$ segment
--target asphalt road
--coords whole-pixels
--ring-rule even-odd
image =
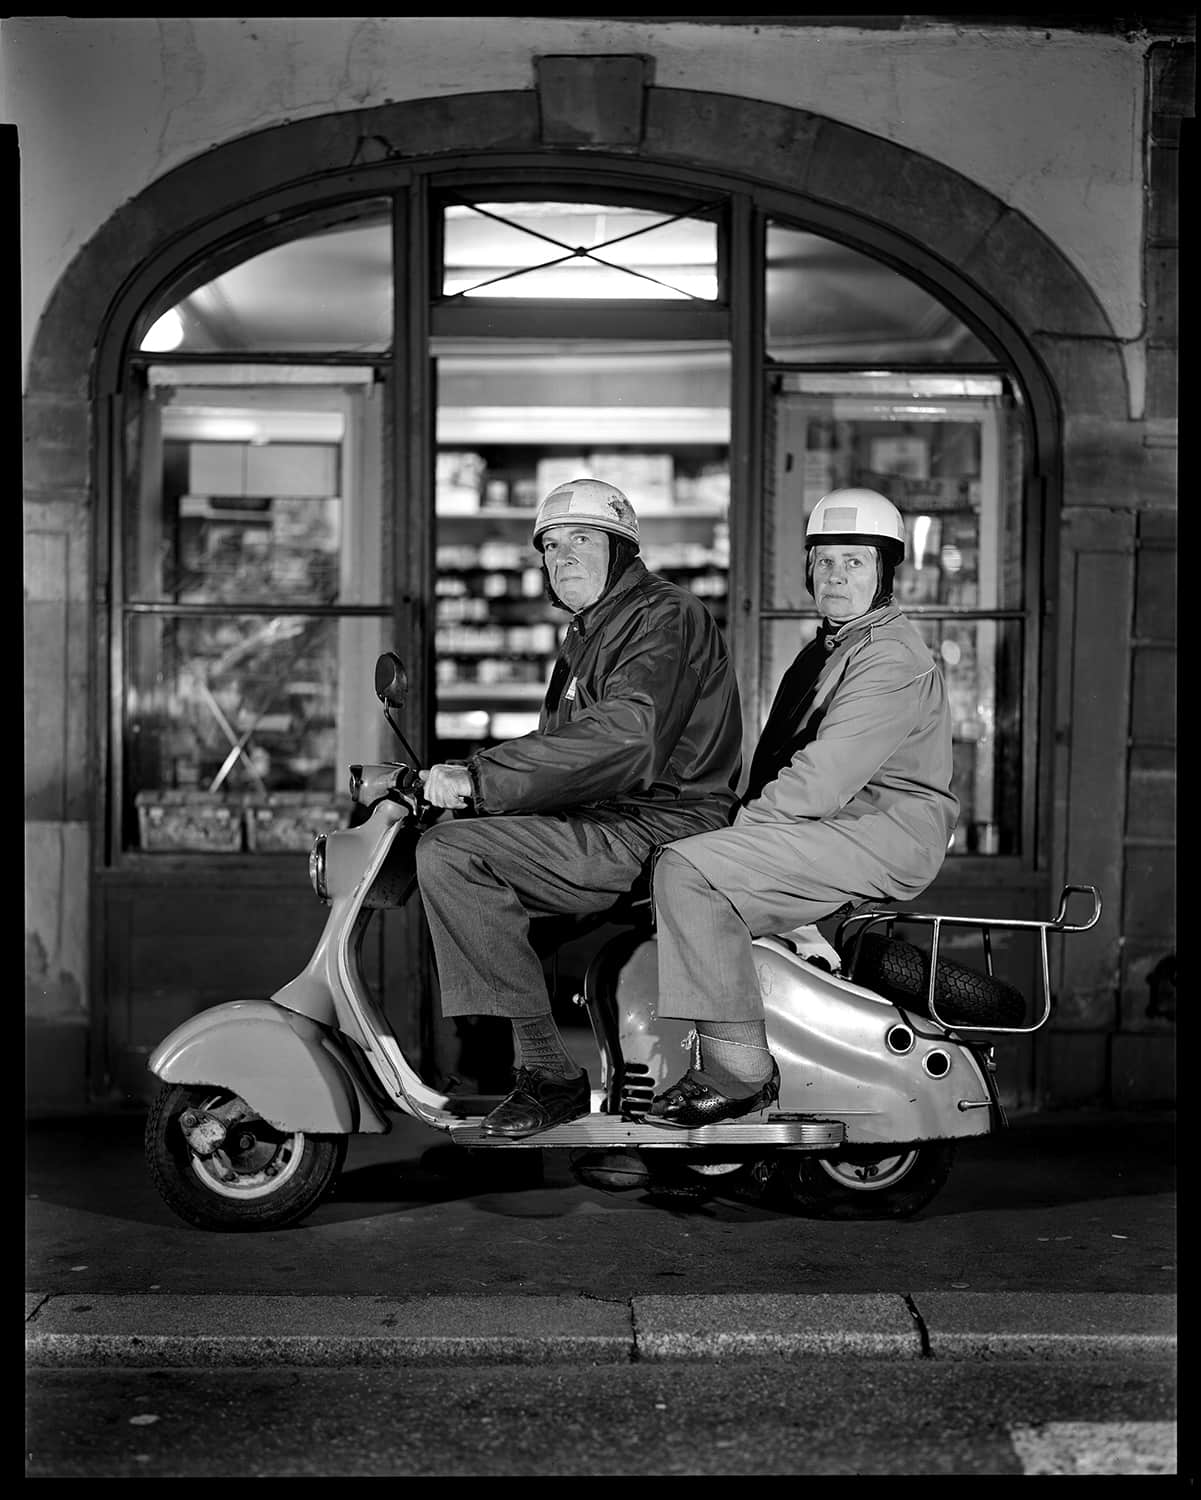
[[[27,1477],[243,1477],[597,1476],[880,1475],[1168,1474],[1177,1472],[1174,1369],[1165,1361],[1078,1363],[881,1361],[826,1356],[809,1362],[762,1358],[734,1362],[381,1369],[37,1370],[27,1382]]]
[[[337,1195],[295,1229],[247,1236],[203,1232],[180,1223],[158,1198],[142,1162],[141,1116],[35,1123],[26,1137],[26,1289],[35,1293],[269,1293],[418,1296],[491,1292],[629,1299],[637,1295],[772,1292],[905,1294],[918,1289],[1169,1295],[1176,1292],[1175,1124],[1172,1116],[1095,1115],[1026,1119],[999,1136],[963,1143],[946,1189],[918,1217],[904,1221],[824,1222],[734,1199],[664,1208],[637,1191],[615,1194],[576,1183],[565,1151],[546,1153],[542,1167],[521,1152],[521,1176],[496,1179],[494,1154],[486,1172],[437,1132],[407,1121],[387,1137],[355,1137]]]
[[[611,1194],[575,1181],[565,1152],[522,1157],[506,1179],[416,1123],[353,1144],[338,1194],[294,1230],[248,1235],[208,1233],[181,1224],[159,1200],[143,1164],[139,1114],[30,1123],[26,1138],[27,1477],[266,1477],[279,1476],[1175,1473],[1176,1172],[1173,1116],[1091,1114],[1020,1119],[1003,1135],[965,1144],[946,1189],[920,1216],[904,1221],[824,1222],[735,1197],[665,1208],[638,1191]]]

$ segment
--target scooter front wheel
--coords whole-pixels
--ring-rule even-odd
[[[311,1212],[333,1188],[345,1159],[348,1144],[346,1136],[319,1136],[281,1130],[256,1115],[237,1119],[217,1148],[202,1156],[192,1149],[184,1130],[184,1118],[228,1106],[237,1096],[215,1087],[163,1084],[152,1103],[145,1130],[144,1151],[153,1182],[167,1206],[184,1221],[199,1228],[227,1232],[269,1230],[291,1227]]]
[[[944,1186],[955,1158],[954,1142],[944,1141],[905,1147],[855,1148],[829,1156],[799,1156],[777,1166],[773,1188],[783,1195],[792,1208],[808,1217],[845,1220],[903,1218],[917,1213],[929,1203]]]

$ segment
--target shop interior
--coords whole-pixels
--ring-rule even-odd
[[[391,326],[390,227],[379,204],[348,225],[322,226],[226,269],[170,306],[146,334],[148,396],[129,458],[125,597],[145,604],[126,613],[122,645],[123,848],[134,852],[271,853],[306,849],[314,834],[346,820],[345,765],[394,755],[363,665],[388,645],[393,591],[386,423],[376,360]],[[963,806],[957,852],[998,853],[1016,820],[1018,748],[1006,678],[1019,676],[1022,561],[1020,428],[1003,378],[958,371],[984,352],[934,296],[864,254],[782,224],[767,230],[764,487],[758,556],[733,560],[744,588],[759,596],[760,694],[748,710],[763,719],[775,684],[817,621],[803,584],[804,522],[822,492],[841,484],[867,484],[888,494],[906,515],[910,543],[896,588],[943,662],[955,711],[956,789]],[[638,507],[645,563],[702,597],[730,629],[731,362],[728,341],[701,338],[557,339],[437,336],[430,343],[435,394],[430,495],[434,528],[434,759],[449,759],[532,730],[566,619],[547,603],[530,533],[537,502],[560,481],[589,474],[622,487]],[[450,205],[443,228],[443,294],[582,299],[631,294],[703,304],[717,295],[714,221],[599,205]],[[546,263],[545,237],[605,250]],[[208,364],[172,363],[172,353],[207,356]]]

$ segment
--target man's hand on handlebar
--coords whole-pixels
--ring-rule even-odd
[[[425,798],[428,803],[446,809],[461,810],[470,805],[473,793],[471,778],[465,766],[451,764],[438,764],[420,773]]]

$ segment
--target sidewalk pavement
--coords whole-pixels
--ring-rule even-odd
[[[524,1171],[505,1185],[429,1128],[402,1119],[388,1136],[354,1139],[337,1196],[293,1230],[251,1234],[211,1234],[182,1225],[158,1199],[141,1158],[142,1114],[31,1122],[27,1127],[26,1354],[29,1367],[345,1365],[663,1361],[836,1355],[878,1358],[1073,1360],[1176,1358],[1174,1115],[1085,1112],[1016,1119],[1004,1134],[963,1145],[946,1189],[921,1215],[906,1221],[827,1222],[723,1198],[687,1211],[653,1204],[640,1193],[609,1194],[574,1181],[565,1152],[546,1152],[531,1177],[529,1153],[510,1153]]]
[[[582,1296],[358,1297],[105,1295],[87,1298],[26,1294],[26,1364],[40,1367],[134,1365],[141,1367],[386,1366],[417,1363],[611,1363],[763,1357],[806,1358],[828,1354],[882,1358],[1083,1360],[1175,1357],[1176,1302],[1174,1296],[932,1292],[906,1296],[875,1294],[660,1295],[605,1302]]]

